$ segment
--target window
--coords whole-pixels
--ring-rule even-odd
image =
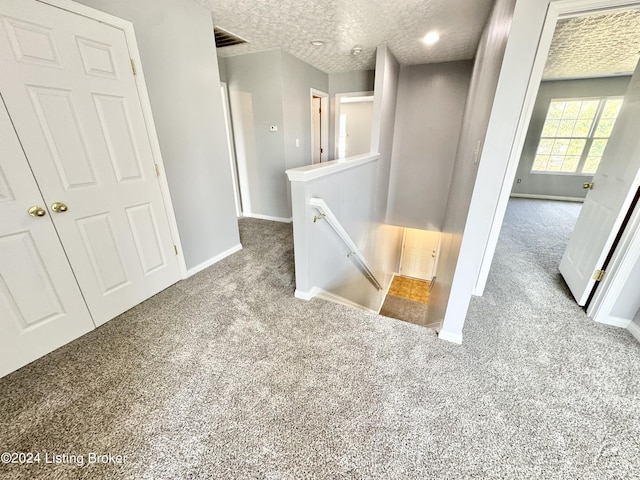
[[[580,100],[576,99],[556,99],[551,101],[547,114],[531,172],[595,174],[624,98],[618,97],[601,98]]]

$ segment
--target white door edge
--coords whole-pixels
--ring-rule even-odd
[[[171,197],[152,112],[141,60],[133,25],[131,22],[70,0],[35,0],[41,3],[50,5],[80,15],[93,19],[122,30],[125,36],[129,53],[135,65],[136,73],[134,77],[154,161],[157,166],[159,174],[157,178],[159,185],[173,242],[177,252],[176,256],[180,274],[183,279],[188,278],[188,273]]]
[[[613,254],[603,281],[597,290],[587,310],[587,315],[598,323],[610,323],[608,320],[615,305],[627,282],[628,278],[637,262],[640,261],[640,203],[636,208],[623,234],[619,244]]]
[[[493,218],[489,236],[485,248],[478,276],[472,294],[478,296],[483,295],[500,233],[522,150],[533,110],[556,25],[559,19],[586,14],[592,11],[602,11],[608,9],[614,9],[627,8],[640,5],[639,0],[561,0],[550,2],[538,46],[518,124],[511,148],[506,171]]]

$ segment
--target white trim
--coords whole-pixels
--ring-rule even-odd
[[[586,15],[596,10],[600,13],[615,10],[640,4],[637,0],[559,0],[550,2],[544,25],[542,30],[525,97],[511,148],[506,170],[498,201],[496,207],[476,284],[472,294],[481,296],[484,292],[503,221],[505,216],[508,200],[511,193],[526,135],[532,115],[544,69],[558,19]]]
[[[248,213],[244,212],[243,217],[254,218],[258,219],[278,222],[283,223],[292,223],[293,219],[292,217],[288,218],[265,215],[260,214]]]
[[[632,321],[631,319],[626,319],[614,316],[607,316],[609,317],[593,320],[597,323],[618,327],[623,328],[628,328]]]
[[[640,325],[636,324],[635,322],[631,322],[627,327],[627,328],[632,335],[633,335],[636,340],[640,342]]]
[[[296,290],[294,294],[296,298],[308,301],[314,298],[317,298],[335,303],[376,314],[377,312],[331,292],[325,290],[318,287],[312,287],[309,292],[303,292]]]
[[[238,176],[237,163],[231,118],[228,86],[226,82],[220,82],[224,118],[225,118],[226,135],[230,160],[231,175],[236,209],[236,215],[238,218],[242,217],[242,208],[239,181]]]
[[[297,181],[304,182],[330,175],[345,170],[378,160],[381,154],[377,153],[369,153],[332,161],[290,169],[285,172],[291,182]]]
[[[314,118],[315,114],[313,106],[313,97],[320,97],[320,107],[321,111],[320,116],[320,127],[321,131],[320,136],[320,147],[322,151],[319,162],[315,164],[327,162],[329,150],[328,146],[329,130],[329,93],[312,88],[310,88],[310,103],[311,125],[311,163],[314,164],[314,139],[315,135],[314,124]],[[323,135],[321,134],[327,132]]]
[[[577,197],[560,196],[548,195],[544,195],[521,193],[511,193],[509,197],[518,198],[540,199],[547,200],[552,200],[574,202],[583,203],[585,198]]]
[[[462,345],[463,339],[462,333],[456,333],[450,332],[443,330],[441,330],[438,334],[438,338],[442,340],[448,341],[452,343],[458,344]]]
[[[38,1],[103,23],[123,31],[129,52],[130,57],[136,65],[136,74],[134,78],[150,144],[154,163],[157,165],[160,175],[157,177],[173,242],[176,247],[178,253],[176,257],[182,278],[187,278],[188,273],[172,201],[154,121],[139,51],[133,25],[131,22],[69,0],[36,0]]]
[[[391,281],[389,282],[384,290],[384,295],[382,296],[382,300],[380,305],[376,313],[379,314],[389,293],[390,289],[391,286],[395,277],[401,275],[398,273],[393,273],[391,277]]]
[[[300,300],[310,301],[315,295],[314,288],[312,288],[310,292],[303,292],[297,289],[296,289],[294,294],[295,298],[302,299]]]
[[[217,263],[227,257],[241,250],[243,246],[239,243],[233,247],[198,265],[189,269],[187,273],[189,278],[190,277],[211,266]]]

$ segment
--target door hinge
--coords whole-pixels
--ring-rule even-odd
[[[153,164],[155,165],[155,169],[157,177],[159,177],[160,176],[160,172],[158,164]]]
[[[322,155],[323,151],[323,148],[320,148],[320,152]]]
[[[173,247],[174,245],[174,249],[175,255],[178,255],[178,250],[176,245],[174,243]]]
[[[133,59],[130,59],[132,70],[134,76],[137,75],[137,72],[135,63]]]
[[[599,282],[603,280],[606,274],[606,271],[602,270],[596,270],[592,278],[594,280]]]

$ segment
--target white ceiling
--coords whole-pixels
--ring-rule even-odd
[[[599,77],[626,74],[632,74],[640,57],[640,10],[628,10],[602,15],[594,15],[563,20],[559,21],[555,31],[549,56],[546,64],[543,78],[547,79]]]
[[[378,45],[386,43],[401,64],[421,64],[470,59],[474,57],[481,34],[494,0],[193,0],[211,10],[215,25],[248,40],[249,44],[227,47],[217,50],[220,56],[232,56],[280,48],[327,73],[373,69],[375,65],[375,50]],[[441,36],[440,42],[428,48],[420,39],[431,30],[437,30]],[[311,46],[310,40],[322,39],[327,43],[320,47]],[[363,47],[363,52],[358,56],[350,55],[354,46]]]

